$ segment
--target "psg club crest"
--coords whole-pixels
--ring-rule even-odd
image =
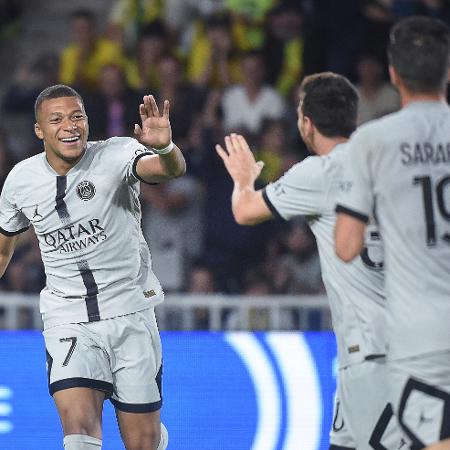
[[[77,194],[83,201],[87,201],[93,198],[95,194],[96,190],[94,185],[92,182],[88,181],[83,181],[78,184],[76,188]]]

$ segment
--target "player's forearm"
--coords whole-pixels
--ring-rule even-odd
[[[11,237],[3,235],[0,235],[0,278],[3,276],[10,261],[12,257],[17,239],[17,236],[13,236]]]
[[[159,155],[160,161],[162,167],[164,172],[168,179],[173,178],[179,177],[185,174],[186,170],[186,163],[183,155],[180,149],[175,145],[172,151],[168,153],[163,155]]]
[[[271,212],[267,207],[262,197],[261,191],[256,191],[251,185],[241,186],[239,184],[235,183],[232,196],[232,212],[237,223],[241,225],[255,225],[272,218]]]

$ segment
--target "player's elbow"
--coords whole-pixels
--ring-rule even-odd
[[[233,208],[233,215],[235,219],[235,220],[239,225],[250,226],[255,225],[259,222],[257,217],[252,216],[246,208],[242,208],[236,207],[238,208]]]
[[[356,257],[358,253],[353,250],[350,246],[336,244],[335,248],[335,252],[338,257],[339,258],[343,261],[347,263],[351,261]]]

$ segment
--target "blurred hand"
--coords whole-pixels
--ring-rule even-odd
[[[220,145],[216,145],[216,151],[222,159],[227,170],[234,182],[236,184],[241,187],[249,186],[253,187],[254,183],[260,174],[264,165],[262,161],[256,161],[252,152],[243,136],[235,134],[225,137],[225,143],[226,151]]]

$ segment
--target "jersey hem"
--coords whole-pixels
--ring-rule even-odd
[[[70,378],[56,381],[49,384],[49,392],[52,397],[56,392],[67,389],[77,387],[85,387],[101,391],[106,393],[109,398],[113,393],[113,384],[102,380],[98,380],[80,377],[73,377],[75,378]]]
[[[1,227],[0,228],[0,233],[6,236],[11,237],[22,233],[28,230],[29,228],[29,226],[26,227],[21,229],[20,230],[11,232],[6,230]]]

